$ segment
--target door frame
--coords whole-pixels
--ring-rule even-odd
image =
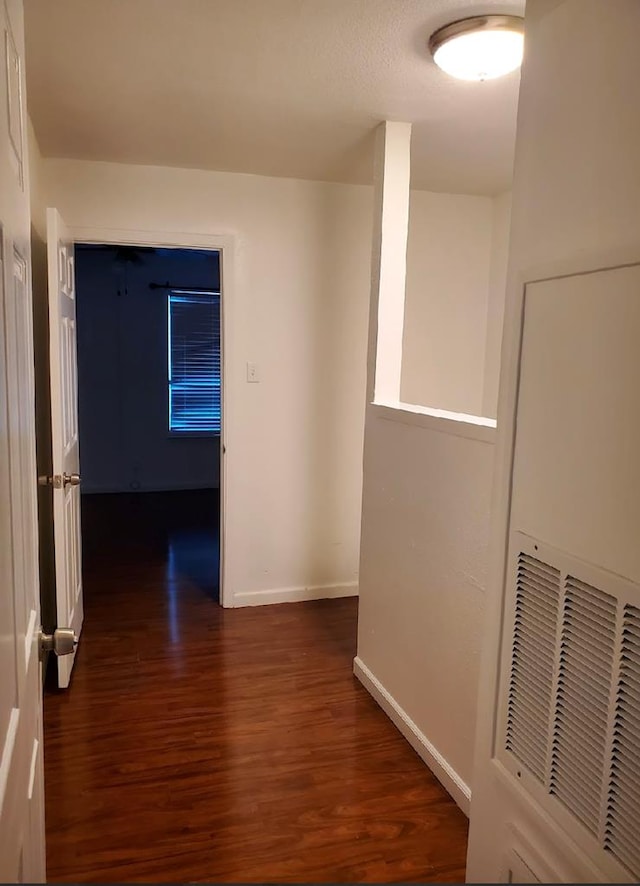
[[[229,518],[236,495],[236,489],[233,454],[234,418],[232,399],[230,395],[233,379],[234,328],[233,315],[235,275],[235,237],[228,235],[215,235],[191,232],[175,232],[78,226],[67,224],[74,244],[93,244],[205,249],[220,252],[222,404],[222,415],[220,441],[220,560],[219,575],[220,591],[219,602],[223,608],[232,608],[235,604],[235,593],[234,570],[241,539],[237,538],[234,528],[238,523]]]

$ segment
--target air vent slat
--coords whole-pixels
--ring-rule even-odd
[[[522,667],[528,664],[527,659],[517,654],[514,663],[514,671],[510,681],[509,686],[518,691],[527,693],[530,698],[540,699],[544,699],[544,706],[548,707],[549,694],[551,690],[551,680],[541,678],[536,668],[532,668],[525,674],[522,673]]]
[[[539,661],[539,667],[541,671],[546,672],[548,664],[553,661],[553,651],[546,649],[541,641],[543,639],[534,632],[524,634],[523,626],[526,622],[521,623],[517,623],[516,628],[520,631],[521,635],[517,637],[514,643],[515,647],[523,653],[533,657],[534,663]]]
[[[507,735],[521,736],[535,746],[538,739],[538,732],[532,729],[529,722],[523,719],[518,715],[514,714],[513,721],[514,722],[507,727]],[[543,760],[546,754],[546,749],[540,749],[540,755]]]
[[[548,627],[552,621],[549,616],[547,609],[550,602],[535,591],[525,586],[518,590],[519,596],[516,610],[516,614],[525,613],[525,612],[533,618],[544,628]]]
[[[516,584],[516,588],[521,598],[521,602],[527,601],[544,611],[545,604],[548,606],[553,603],[556,598],[554,593],[558,583],[544,581],[537,577],[530,575],[519,575]]]
[[[569,576],[566,581],[559,652],[559,666],[551,760],[551,791],[594,835],[598,834],[604,773],[603,766],[605,756],[616,623],[615,600],[603,592]]]
[[[580,792],[594,801],[598,800],[601,796],[601,792],[597,784],[590,781],[585,782],[584,778],[581,778],[579,773],[575,772],[570,754],[565,753],[554,753],[551,768],[551,781],[570,781]],[[585,765],[596,765],[602,770],[602,758],[598,763],[590,761]]]
[[[625,728],[628,733],[633,735],[635,739],[640,739],[640,712],[638,709],[637,695],[635,698],[627,693],[619,691],[618,702],[616,706],[616,710],[618,718],[625,723]]]
[[[620,675],[617,684],[612,752],[612,762],[607,801],[605,846],[638,877],[640,873],[640,645],[640,610],[628,603],[624,608],[620,660]]]
[[[625,864],[634,872],[635,866],[640,860],[640,845],[637,838],[626,825],[625,822],[612,822],[607,823],[605,834],[605,846],[611,851]]]
[[[518,741],[510,741],[506,743],[506,748],[517,758],[521,765],[525,767],[534,775],[539,779],[543,778],[546,767],[546,762],[538,756],[537,750],[532,748],[530,744],[523,740],[519,739]]]
[[[596,663],[589,660],[588,653],[578,652],[574,647],[570,653],[565,649],[562,650],[562,662],[567,670],[571,668],[578,679],[578,675],[583,673],[587,676],[592,689],[602,693],[602,697],[606,696],[610,687],[610,674],[603,674],[603,668],[596,669],[593,665]]]
[[[596,677],[601,677],[606,662],[610,662],[611,650],[613,643],[613,638],[609,644],[609,652],[608,656],[596,647],[591,649],[587,640],[585,649],[585,640],[580,637],[576,638],[570,631],[566,631],[563,635],[561,645],[561,656],[565,658],[569,657],[581,663],[588,672]],[[608,681],[611,674],[607,673],[605,675]]]
[[[611,789],[617,792],[621,791],[629,794],[632,796],[640,796],[640,774],[632,774],[627,770],[625,771],[620,769],[615,751],[612,758],[612,777],[616,787]]]
[[[513,628],[505,742],[506,748],[540,780],[544,781],[547,766],[549,717],[551,712],[557,621],[560,590],[560,573],[556,568],[528,554],[520,553],[518,557],[517,573],[515,581],[515,610]]]
[[[543,656],[551,658],[554,654],[554,648],[549,643],[548,635],[551,628],[540,624],[532,616],[522,612],[517,615],[516,622],[516,626],[521,629],[526,625],[526,640],[531,648]],[[525,637],[520,637],[519,642],[525,642]]]
[[[523,607],[527,604],[539,612],[540,616],[544,618],[545,608],[553,605],[555,598],[552,587],[527,577],[518,579],[517,586],[517,590],[519,594],[519,606]]]
[[[580,614],[580,623],[588,624],[597,634],[607,638],[612,637],[615,632],[614,624],[615,614],[608,607],[605,609],[597,609],[592,606],[587,606],[581,605],[582,601],[577,598],[575,593],[565,599],[565,607],[568,611],[577,610]]]
[[[581,754],[581,761],[576,765],[579,769],[583,760],[585,765],[596,765],[601,769],[604,756],[601,747],[597,747],[593,739],[584,739],[577,730],[573,730],[559,724],[554,738],[553,751],[554,760],[561,757],[571,764],[575,762],[579,750]]]
[[[585,627],[575,628],[571,625],[566,628],[564,640],[566,644],[573,643],[579,649],[586,647],[591,654],[591,657],[606,661],[614,639],[613,632],[610,637],[605,637],[604,635]]]
[[[548,689],[545,693],[545,687],[534,684],[530,680],[529,684],[515,672],[511,679],[510,688],[510,694],[520,694],[528,700],[531,706],[538,709],[548,717]]]
[[[569,769],[566,765],[558,768],[552,772],[551,781],[551,786],[565,785],[569,786],[568,794],[573,794],[577,803],[579,801],[585,803],[585,808],[590,809],[597,819],[598,815],[593,808],[593,804],[599,801],[599,794],[596,790],[592,789],[587,790],[577,774]]]
[[[640,821],[637,820],[638,813],[637,804],[629,793],[621,793],[615,792],[616,806],[616,811],[615,815],[611,814],[607,816],[607,824],[614,821],[623,824],[629,832],[634,833],[640,844]]]
[[[637,670],[634,670],[632,664],[626,658],[622,658],[619,681],[619,685],[623,688],[628,686],[632,696],[640,694],[640,665]]]
[[[552,684],[552,680],[549,675],[554,661],[550,658],[545,660],[543,657],[534,657],[532,650],[524,646],[519,641],[515,641],[513,653],[514,674],[526,675],[527,681],[540,688],[547,695],[551,688]]]
[[[579,598],[599,608],[607,609],[611,613],[615,615],[617,604],[616,598],[609,594],[584,582],[572,575],[568,575],[566,579],[566,586],[568,595],[576,591]]]
[[[513,723],[508,726],[507,735],[512,744],[520,742],[525,743],[530,747],[532,752],[541,763],[544,763],[546,755],[546,748],[541,748],[539,740],[539,736],[536,732],[532,732],[528,725],[523,725],[522,722],[514,717]]]
[[[581,722],[585,731],[598,734],[602,729],[606,728],[607,722],[606,711],[599,710],[597,705],[590,699],[584,700],[586,693],[582,694],[575,688],[565,687],[558,692],[557,701],[557,719],[562,720],[561,713],[571,708],[573,718]]]
[[[537,570],[520,566],[516,580],[517,585],[524,583],[537,587],[542,591],[553,596],[553,592],[560,582],[560,575],[554,575]]]
[[[570,696],[579,696],[582,706],[592,712],[601,711],[606,712],[607,705],[603,703],[604,694],[610,690],[610,676],[602,672],[582,670],[579,662],[572,657],[562,656],[558,677],[558,687],[560,692]]]
[[[628,867],[634,872],[637,868],[636,866],[640,858],[640,842],[637,836],[625,821],[617,821],[608,822],[605,831],[605,845]]]
[[[590,711],[594,711],[599,719],[606,721],[607,717],[607,711],[598,709],[601,700],[596,692],[594,692],[591,686],[581,686],[580,689],[586,698],[584,703],[586,708]],[[569,704],[573,703],[576,691],[574,679],[568,680],[565,675],[561,672],[559,677],[558,686],[558,700]]]
[[[560,574],[558,569],[526,553],[521,553],[519,557],[519,566],[524,574],[531,573],[538,573],[547,576],[553,581],[559,581]]]
[[[580,795],[572,783],[560,782],[552,786],[550,793],[558,798],[562,804],[580,820],[585,827],[595,835],[598,829],[598,815],[594,811],[593,806]]]

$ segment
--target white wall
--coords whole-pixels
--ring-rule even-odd
[[[526,12],[526,51],[522,74],[517,136],[502,372],[498,420],[496,502],[493,533],[495,553],[488,587],[476,757],[467,876],[470,882],[491,882],[504,875],[507,856],[519,832],[519,851],[543,882],[617,882],[632,875],[601,873],[553,821],[541,813],[519,783],[502,778],[495,768],[495,710],[501,619],[505,603],[503,570],[509,513],[513,432],[509,418],[515,409],[518,380],[523,282],[640,262],[640,125],[636,85],[640,80],[640,57],[636,40],[640,29],[640,4],[633,0],[528,0]],[[637,521],[632,518],[638,491],[632,482],[637,456],[631,436],[615,439],[622,412],[637,421],[637,374],[619,372],[619,360],[606,361],[607,350],[581,325],[579,312],[574,312],[574,341],[588,341],[610,387],[615,389],[614,398],[603,404],[600,432],[609,435],[608,446],[617,447],[616,471],[626,482],[627,496],[614,496],[608,487],[603,508],[585,498],[584,517],[573,520],[570,530],[587,545],[594,520],[607,519],[595,538],[616,540],[619,550],[617,574],[625,574],[624,558],[637,560]],[[585,415],[594,387],[569,362],[567,368],[579,410]],[[584,451],[560,447],[555,464],[568,466],[569,477],[577,455],[585,479],[595,466],[584,462]],[[552,382],[547,373],[526,380],[542,397]],[[543,472],[532,480],[541,498],[548,495]],[[623,331],[627,343],[639,334],[632,324]],[[608,421],[607,411],[619,411],[615,421]],[[592,283],[589,279],[584,294],[587,305]],[[585,481],[581,495],[589,495],[591,484]],[[588,562],[598,562],[590,545]],[[555,537],[544,537],[555,546]]]
[[[38,142],[30,118],[28,118],[27,128],[29,172],[30,176],[30,199],[32,219],[32,224],[42,241],[46,241],[46,205],[43,161]]]
[[[492,226],[490,272],[487,311],[487,322],[482,405],[482,415],[495,418],[497,414],[498,395],[501,355],[501,349],[504,315],[511,215],[511,192],[507,191],[492,199]]]
[[[168,337],[167,289],[149,289],[150,282],[168,282],[186,287],[219,289],[219,259],[218,254],[184,250],[161,250],[142,254],[138,263],[116,262],[115,249],[75,248],[77,312],[78,396],[82,492],[120,492],[215,488],[219,486],[219,436],[168,435]]]
[[[415,192],[411,193],[401,392],[402,402],[475,415],[482,415],[492,235],[492,200],[486,197]]]
[[[441,421],[440,430],[419,425],[421,417],[373,406],[366,413],[358,653],[359,662],[384,689],[401,718],[410,719],[422,736],[417,748],[464,809],[468,801],[471,783],[480,639],[486,571],[493,451],[489,429],[481,429],[482,440],[456,434],[455,422]]]
[[[485,587],[495,424],[487,420],[456,420],[378,400],[367,405],[365,427],[358,642],[355,673],[465,811],[469,805],[476,703],[480,625]],[[407,254],[399,241],[389,259],[399,262],[409,259],[408,275],[413,287],[405,318],[405,345],[423,397],[426,384],[437,382],[434,348],[448,367],[461,329],[474,348],[474,398],[446,404],[437,401],[428,405],[477,411],[481,405],[491,249],[491,199],[412,193],[413,239]],[[378,370],[378,325],[386,319],[378,307],[383,285],[372,272],[368,369],[369,387]],[[395,204],[402,207],[408,194],[408,183],[395,177]],[[377,163],[376,193],[385,190],[386,164]],[[373,246],[383,234],[383,217],[374,221]],[[397,283],[391,296],[402,306],[406,292]],[[410,147],[406,144],[404,154],[389,159],[403,169]],[[437,277],[434,304],[427,305],[432,279]],[[455,290],[443,294],[451,279]],[[446,329],[435,329],[434,316]]]
[[[63,160],[45,160],[47,202],[60,209],[68,225],[225,235],[235,238],[236,272],[233,288],[233,341],[227,343],[231,353],[231,378],[226,380],[233,407],[233,427],[228,429],[230,490],[235,537],[241,537],[242,549],[234,552],[234,590],[238,604],[274,599],[264,591],[288,589],[283,598],[353,590],[358,574],[362,450],[372,198],[369,188],[209,172]],[[261,383],[246,384],[247,360],[259,364]]]
[[[496,418],[510,215],[510,192],[492,197],[414,192],[411,197],[402,365],[401,401],[443,410]]]

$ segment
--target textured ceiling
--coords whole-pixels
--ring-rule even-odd
[[[496,193],[510,186],[519,78],[517,72],[500,80],[478,84],[451,80],[434,65],[425,47],[430,32],[453,19],[486,12],[523,13],[524,1],[472,0],[26,0],[28,104],[42,152],[48,156],[201,168],[334,181],[370,182],[372,130],[383,119],[413,121],[412,172],[414,187],[465,193]]]

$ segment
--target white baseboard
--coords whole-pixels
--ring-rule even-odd
[[[343,583],[327,586],[319,586],[280,588],[236,593],[233,600],[233,607],[257,606],[280,603],[296,602],[357,596],[358,592],[358,583]]]
[[[431,743],[395,699],[385,688],[358,656],[354,660],[354,674],[383,710],[429,768],[465,814],[469,817],[471,794],[471,790],[449,763]]]

